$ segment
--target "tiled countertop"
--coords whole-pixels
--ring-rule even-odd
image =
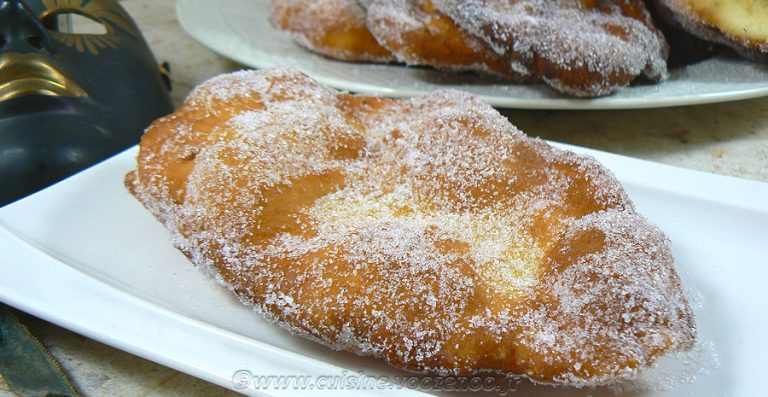
[[[759,99],[720,104],[651,110],[607,111],[504,111],[514,124],[530,135],[696,170],[768,182],[768,97]],[[50,350],[73,379],[76,386],[86,395],[177,396],[202,396],[235,394],[226,390],[107,346],[34,318],[23,316],[23,320]],[[176,19],[172,0],[127,0],[122,2],[140,26],[158,61],[171,63],[174,102],[178,105],[193,86],[214,75],[243,67],[215,54],[197,44],[182,31]],[[0,380],[0,395],[9,393],[4,383]]]

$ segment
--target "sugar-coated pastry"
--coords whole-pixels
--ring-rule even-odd
[[[380,45],[368,30],[365,24],[365,12],[355,0],[272,0],[271,20],[274,25],[283,30],[290,32],[296,41],[302,45],[314,51],[332,58],[349,61],[370,61],[387,62],[394,59],[391,53]]]
[[[416,99],[402,100],[340,93],[292,71],[270,69],[221,75],[197,87],[178,111],[153,123],[141,140],[137,168],[125,178],[130,190],[174,235],[174,243],[198,266],[212,274],[267,319],[287,329],[336,349],[376,356],[396,367],[426,373],[468,375],[486,371],[525,375],[536,382],[578,386],[601,385],[632,377],[665,353],[693,346],[696,334],[693,317],[677,275],[667,236],[637,213],[617,179],[597,161],[525,136],[490,106],[471,95],[456,91],[439,91]]]
[[[367,26],[376,39],[396,56],[398,60],[407,64],[432,66],[440,69],[458,71],[473,70],[521,80],[521,75],[513,70],[506,58],[496,53],[485,43],[461,29],[449,18],[434,7],[431,0],[361,0],[367,12]]]
[[[666,78],[667,45],[661,33],[653,25],[650,15],[642,0],[433,0],[437,8],[449,16],[468,32],[482,39],[499,53],[507,57],[517,72],[541,79],[556,89],[577,96],[590,97],[608,94],[642,76],[651,81]]]
[[[727,45],[746,57],[762,61],[768,61],[768,1],[762,0],[732,0],[728,1],[710,0],[656,0],[664,16],[672,20],[689,32],[703,39]]]

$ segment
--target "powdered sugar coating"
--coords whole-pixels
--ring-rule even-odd
[[[294,40],[301,45],[314,51],[332,58],[350,61],[364,61],[387,62],[394,59],[391,53],[380,45],[367,29],[365,22],[365,12],[355,0],[272,0],[271,22],[281,29],[291,33]]]
[[[425,65],[453,71],[478,71],[521,80],[520,75],[512,70],[505,58],[495,53],[482,41],[460,29],[450,18],[435,9],[431,0],[365,0],[360,2],[366,8],[366,22],[369,29],[379,42],[397,56],[398,60],[410,65]]]
[[[667,45],[661,33],[653,27],[650,16],[640,0],[554,0],[434,0],[436,7],[451,17],[464,29],[485,41],[500,54],[507,56],[516,72],[538,76],[556,89],[578,96],[595,96],[608,94],[617,88],[628,84],[641,74],[654,81],[666,78]]]
[[[128,177],[131,190],[176,235],[175,243],[195,264],[206,269],[267,318],[288,329],[332,347],[379,357],[400,368],[436,373],[466,375],[486,370],[526,375],[535,381],[579,386],[600,385],[629,378],[667,352],[690,347],[695,339],[694,321],[675,271],[667,237],[634,211],[633,206],[612,174],[590,158],[553,148],[542,141],[526,137],[490,106],[467,94],[446,90],[408,101],[342,94],[321,86],[300,73],[283,70],[266,70],[218,76],[197,88],[179,111],[154,123],[143,138],[136,173]]]

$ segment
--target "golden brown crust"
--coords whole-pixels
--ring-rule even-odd
[[[734,49],[745,57],[764,62],[768,60],[768,4],[764,1],[739,0],[731,1],[697,0],[654,0],[660,9],[662,15],[672,20],[679,26],[690,33],[702,39],[726,45]]]
[[[291,32],[299,43],[317,52],[332,58],[349,61],[367,61],[386,62],[394,60],[392,54],[378,43],[366,26],[364,13],[355,0],[272,0],[271,22],[280,29]]]
[[[642,0],[434,0],[435,5],[454,20],[465,30],[483,40],[509,60],[517,72],[541,79],[558,90],[577,96],[590,97],[608,94],[630,83],[641,75],[654,82],[666,77],[667,45],[660,31],[654,26]]]
[[[396,367],[433,373],[467,375],[486,370],[525,375],[538,382],[572,385],[599,385],[630,377],[665,353],[692,346],[695,336],[693,317],[677,277],[667,237],[638,214],[614,177],[593,159],[551,147],[542,141],[525,137],[502,116],[474,97],[455,91],[444,91],[408,101],[337,93],[300,74],[280,69],[222,75],[198,87],[179,111],[154,123],[142,139],[136,173],[126,178],[132,193],[175,234],[175,243],[197,265],[210,272],[272,322],[334,348],[380,357]]]
[[[460,71],[472,70],[493,74],[521,81],[524,77],[513,70],[506,58],[497,54],[487,45],[475,37],[462,30],[447,16],[435,8],[431,0],[369,0],[360,2],[365,6],[367,17],[367,26],[379,42],[397,56],[398,60],[407,64],[432,66],[441,69]]]
[[[473,70],[507,77],[517,81],[542,80],[557,90],[574,96],[591,97],[606,95],[642,76],[653,82],[667,77],[666,62],[668,48],[663,36],[654,26],[643,2],[638,0],[362,0],[358,3],[350,0],[275,0],[273,4],[273,20],[280,29],[302,33],[298,37],[306,46],[331,57],[344,60],[375,60],[374,57],[360,57],[360,51],[337,52],[338,46],[320,42],[328,31],[343,31],[344,42],[363,42],[372,47],[382,46],[392,53],[397,60],[410,64],[431,66],[441,69],[458,71]],[[328,18],[308,17],[319,10],[333,16]]]

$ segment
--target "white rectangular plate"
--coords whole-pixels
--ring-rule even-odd
[[[407,375],[374,359],[331,350],[288,333],[264,321],[225,289],[201,274],[172,246],[169,233],[123,188],[123,177],[134,165],[134,148],[26,199],[0,209],[0,300],[6,303],[94,339],[232,389],[232,376],[238,369],[261,375],[357,376],[359,372],[373,377]],[[641,395],[740,396],[764,395],[765,388],[761,373],[768,350],[768,309],[765,304],[768,274],[768,184],[706,174],[564,145],[557,145],[594,156],[616,173],[643,214],[667,232],[672,241],[679,274],[692,297],[701,341],[714,348],[696,360],[712,360],[715,352],[720,363],[698,362],[695,367],[710,368],[710,373],[667,390],[648,390]],[[603,389],[554,389],[522,382],[517,392],[523,395],[614,395]],[[411,389],[382,385],[366,392],[373,394],[416,393]],[[305,389],[269,390],[278,395],[304,395]],[[681,377],[661,374],[655,381]],[[321,394],[337,395],[339,390],[320,390]],[[257,393],[252,384],[245,392]],[[360,390],[346,390],[357,395]]]

